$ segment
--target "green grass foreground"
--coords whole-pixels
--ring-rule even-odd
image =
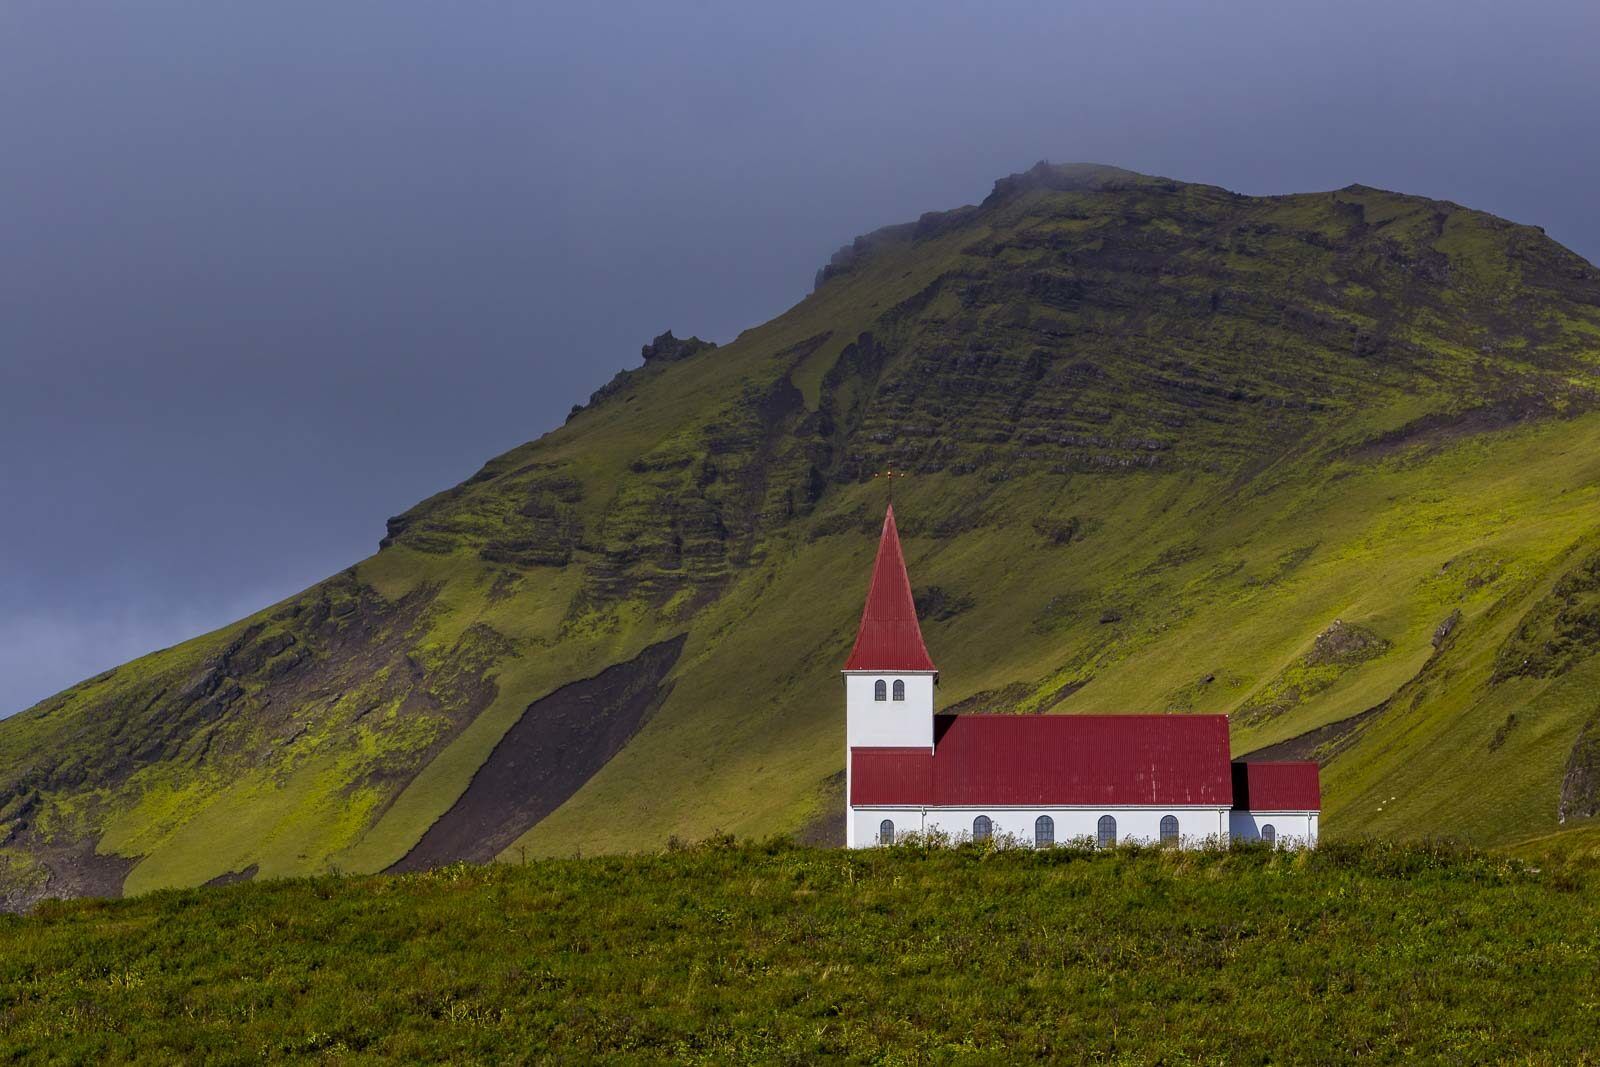
[[[1351,1058],[1593,1063],[1600,1043],[1600,869],[1587,860],[1544,866],[1439,846],[1335,844],[1312,853],[1243,848],[1212,852],[892,848],[858,853],[720,841],[666,853],[446,869],[405,877],[324,877],[159,893],[126,901],[47,903],[29,918],[0,918],[0,1058],[16,1061],[233,1061],[309,1057],[337,1060],[810,1062],[822,1058],[899,1062],[1033,1058],[1122,1063],[1332,1062]]]

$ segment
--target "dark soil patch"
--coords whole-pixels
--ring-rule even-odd
[[[818,814],[802,826],[794,835],[797,842],[806,846],[823,847],[842,847],[846,844],[845,821],[845,772],[840,770],[824,780],[821,791],[821,808]]]
[[[1038,706],[1028,711],[1020,711],[1017,706],[1035,694],[1036,686],[1019,681],[994,689],[982,691],[944,708],[941,713],[945,715],[966,714],[1041,714],[1049,711],[1087,684],[1092,678],[1084,678],[1063,685],[1049,694]]]
[[[487,596],[490,603],[497,603],[509,598],[514,595],[523,582],[522,574],[512,571],[500,571],[496,575]]]
[[[972,596],[948,590],[940,586],[934,585],[918,590],[914,595],[917,616],[919,620],[930,621],[945,621],[970,609],[977,603]]]
[[[252,880],[259,871],[259,864],[252,864],[241,870],[222,874],[205,882],[204,886],[218,886],[229,885]]]
[[[1082,679],[1067,683],[1056,690],[1036,709],[1041,713],[1049,711],[1085,686],[1093,678],[1087,677]]]
[[[1015,706],[1034,692],[1034,687],[1027,683],[1018,681],[995,689],[982,691],[942,709],[942,714],[1005,713],[1015,713]]]
[[[83,840],[67,845],[45,845],[28,833],[12,842],[37,859],[48,873],[41,885],[22,887],[0,886],[0,913],[10,912],[23,913],[29,911],[41,900],[85,897],[120,898],[125,877],[141,858],[97,853],[95,840]]]
[[[122,896],[122,885],[128,874],[142,857],[126,857],[114,854],[101,854],[95,851],[94,843],[86,842],[72,851],[70,864],[58,862],[56,857],[46,854],[46,860],[52,871],[50,895],[68,897],[97,897],[118,898]]]
[[[1557,411],[1544,398],[1536,396],[1518,396],[1456,412],[1442,412],[1426,415],[1354,446],[1347,451],[1348,457],[1364,459],[1381,458],[1412,447],[1423,446],[1437,449],[1469,436],[1508,429],[1524,422],[1556,415]]]
[[[671,688],[662,683],[681,653],[686,634],[648,647],[632,660],[609,667],[596,676],[571,683],[534,702],[504,736],[454,805],[433,823],[409,853],[389,869],[392,873],[425,870],[455,861],[488,862],[577,791],[626,744],[661,703]]]
[[[1360,729],[1383,712],[1389,706],[1387,701],[1364,712],[1317,728],[1284,741],[1235,757],[1238,760],[1299,760],[1316,759],[1325,764],[1353,743]]]

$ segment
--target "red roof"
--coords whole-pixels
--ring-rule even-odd
[[[1014,805],[1199,805],[1225,807],[1232,805],[1228,721],[1222,715],[1041,715],[935,715],[934,748],[852,748],[851,804],[857,806],[894,805],[963,806]]]
[[[912,592],[898,536],[891,504],[886,514],[875,564],[855,644],[843,670],[884,672],[936,670],[925,646],[917,619]]]
[[[1258,811],[1321,811],[1319,767],[1315,761],[1280,761],[1276,762],[1240,762],[1232,764],[1232,779],[1236,808]]]

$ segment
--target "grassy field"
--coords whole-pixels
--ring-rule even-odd
[[[1228,851],[927,849],[912,845],[858,853],[715,840],[662,853],[447,868],[405,877],[321,877],[158,893],[119,902],[46,903],[32,918],[0,918],[0,1059],[21,1062],[250,1062],[279,1059],[487,1062],[813,1062],[821,1058],[901,1063],[1037,1058],[1072,1062],[1192,1064],[1370,1061],[1595,1063],[1600,1045],[1600,868],[1593,859],[1537,864],[1432,845],[1336,844],[1308,853],[1237,847]]]

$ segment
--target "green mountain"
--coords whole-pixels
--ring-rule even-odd
[[[1367,188],[1262,198],[1096,166],[1041,166],[999,181],[984,202],[859,237],[819,272],[817,289],[788,312],[720,347],[666,335],[557,429],[391,520],[379,552],[313,588],[222,630],[124,665],[0,723],[0,881],[7,901],[329,870],[411,869],[443,861],[638,849],[710,833],[836,835],[843,753],[839,669],[852,638],[887,488],[873,473],[896,469],[895,503],[945,708],[1007,712],[1230,712],[1236,752],[1315,753],[1324,761],[1326,837],[1450,835],[1494,845],[1555,833],[1600,810],[1600,271],[1539,232],[1451,204]]]

